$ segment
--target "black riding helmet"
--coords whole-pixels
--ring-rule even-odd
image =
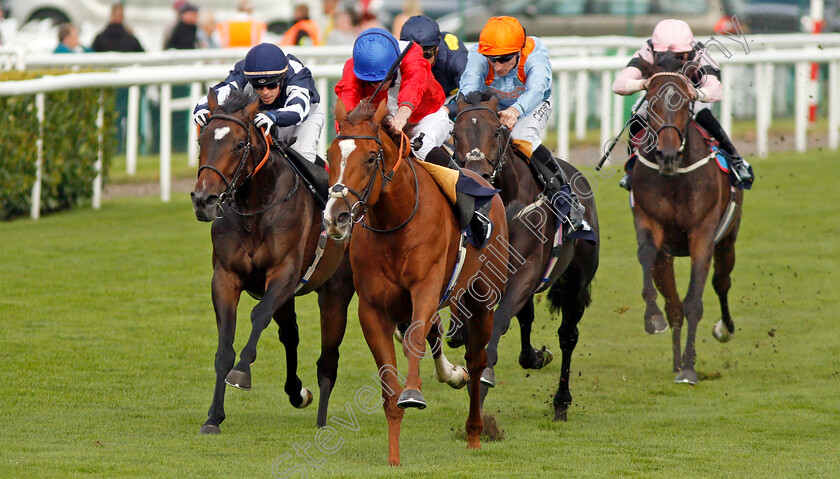
[[[276,45],[269,43],[262,43],[251,48],[246,55],[243,70],[244,75],[253,86],[275,85],[281,83],[285,77],[289,66],[287,58],[284,52]]]
[[[440,31],[437,23],[429,17],[421,15],[415,15],[406,20],[401,30],[400,36],[400,40],[405,41],[413,41],[425,49],[439,45],[440,41]]]

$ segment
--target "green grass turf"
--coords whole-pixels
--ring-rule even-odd
[[[759,180],[747,195],[730,300],[737,331],[731,343],[718,344],[709,333],[720,312],[710,285],[705,292],[705,317],[698,332],[698,371],[709,378],[695,387],[674,384],[670,361],[670,334],[647,336],[643,331],[640,274],[627,195],[616,186],[618,176],[598,180],[597,197],[602,230],[601,263],[593,290],[593,303],[583,319],[572,369],[573,406],[567,423],[553,423],[551,401],[560,369],[558,360],[541,371],[524,371],[517,366],[518,328],[512,327],[502,343],[496,388],[487,399],[486,411],[495,415],[506,436],[499,442],[484,442],[482,451],[468,451],[461,436],[468,406],[466,394],[433,381],[433,364],[422,362],[426,411],[408,410],[402,427],[402,468],[386,466],[387,435],[382,410],[367,415],[355,405],[354,394],[374,384],[375,366],[359,329],[353,302],[330,414],[347,420],[349,403],[360,426],[354,431],[332,423],[339,435],[328,444],[338,449],[328,454],[315,449],[315,404],[304,410],[293,409],[282,391],[286,361],[273,324],[263,334],[250,392],[228,389],[222,436],[198,436],[211,399],[216,336],[209,287],[211,276],[209,226],[195,221],[187,195],[177,195],[168,205],[155,198],[121,198],[107,201],[98,212],[85,207],[70,212],[0,224],[0,477],[271,477],[275,460],[290,455],[274,469],[279,478],[297,464],[312,477],[645,477],[837,477],[840,473],[840,328],[836,290],[839,252],[836,153],[775,155],[754,164]],[[315,296],[298,299],[298,318],[301,332],[300,375],[305,385],[315,390],[315,362],[320,348]],[[556,330],[559,325],[540,304],[533,344],[547,344],[559,359]],[[246,296],[241,302],[236,349],[240,350],[249,332],[248,312],[255,302]],[[678,284],[683,294],[688,281],[687,261],[678,259]],[[307,449],[317,467],[296,454],[295,446]],[[448,350],[450,359],[463,364],[462,353]]]

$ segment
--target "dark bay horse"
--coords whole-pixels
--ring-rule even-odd
[[[462,97],[457,101],[458,111],[454,131],[455,155],[459,163],[489,180],[501,191],[500,195],[506,206],[517,205],[518,214],[508,224],[511,250],[508,286],[495,314],[493,332],[487,349],[488,365],[482,376],[482,382],[491,387],[495,384],[494,366],[498,358],[498,344],[501,337],[508,330],[512,316],[516,316],[520,324],[521,338],[520,365],[524,368],[541,368],[551,360],[550,351],[533,349],[530,340],[531,330],[535,315],[534,294],[547,289],[551,313],[563,312],[558,334],[562,354],[561,377],[553,402],[556,420],[565,421],[572,398],[569,388],[570,364],[578,336],[577,326],[590,302],[590,287],[599,263],[599,245],[577,238],[556,246],[557,218],[545,197],[542,186],[537,180],[519,151],[509,147],[509,131],[501,126],[497,113],[498,98],[487,92],[474,92],[466,100]],[[597,236],[599,227],[593,193],[587,181],[576,168],[564,161],[558,161],[586,210],[585,217]]]
[[[250,364],[256,360],[258,339],[273,317],[279,327],[279,338],[286,350],[287,379],[284,388],[293,407],[304,408],[312,402],[312,393],[303,386],[297,375],[297,350],[299,338],[293,297],[317,290],[321,312],[322,354],[318,361],[318,378],[321,391],[318,420],[320,426],[325,423],[327,402],[336,378],[339,345],[343,339],[348,304],[353,294],[352,277],[347,259],[343,259],[346,243],[326,238],[321,229],[322,219],[320,207],[290,166],[285,155],[269,147],[269,136],[253,126],[252,121],[258,110],[259,97],[234,90],[221,107],[212,88],[208,95],[211,119],[199,134],[200,150],[198,180],[191,196],[197,220],[212,221],[213,264],[212,295],[218,332],[218,342],[215,364],[216,379],[213,399],[201,433],[218,434],[225,416],[224,407],[225,384],[247,390],[251,387]],[[251,333],[236,365],[233,346],[238,302],[244,290],[260,300],[251,313]]]
[[[646,303],[645,328],[648,333],[661,332],[668,328],[656,301],[658,288],[665,298],[665,310],[673,338],[673,369],[678,383],[697,384],[695,341],[696,329],[703,314],[702,296],[713,256],[714,262],[713,287],[720,300],[722,318],[713,329],[714,337],[723,342],[728,341],[734,332],[734,325],[727,306],[730,276],[735,260],[735,243],[741,217],[743,190],[732,190],[728,176],[720,170],[697,126],[692,122],[691,97],[694,90],[692,82],[680,72],[681,63],[670,55],[664,55],[654,66],[642,60],[640,68],[648,81],[648,128],[639,148],[639,165],[635,168],[632,192],[634,221],[638,245],[638,259],[642,267],[644,283],[642,296]],[[676,287],[673,266],[674,256],[691,256],[691,277],[685,297],[681,302]],[[689,322],[685,350],[681,357],[681,332],[684,318]],[[730,200],[734,200],[732,221],[723,221]]]
[[[349,253],[359,300],[359,317],[362,329],[379,371],[389,434],[389,464],[399,465],[399,436],[405,407],[424,408],[426,404],[421,392],[420,359],[426,355],[425,338],[429,338],[439,380],[456,373],[441,352],[438,310],[447,304],[460,319],[468,322],[470,336],[465,357],[471,381],[469,385],[470,407],[466,427],[468,448],[480,448],[479,436],[482,430],[479,377],[486,364],[485,348],[492,329],[494,307],[504,292],[507,267],[507,228],[503,204],[497,195],[493,197],[489,216],[494,224],[489,244],[482,251],[466,245],[466,257],[451,296],[441,302],[455,268],[462,236],[452,208],[429,173],[410,156],[405,135],[393,139],[380,124],[388,111],[386,101],[373,105],[364,101],[349,114],[339,99],[335,113],[341,131],[328,150],[332,194],[324,213],[328,234],[339,239],[348,237],[354,224]],[[411,322],[403,342],[408,361],[408,372],[403,388],[398,380],[393,335],[397,322]],[[486,258],[478,259],[486,251]]]

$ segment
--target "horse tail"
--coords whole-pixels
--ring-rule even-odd
[[[547,294],[550,312],[554,314],[560,313],[564,291],[564,289],[575,286],[571,283],[584,281],[580,272],[576,272],[572,278],[566,278],[566,274],[557,279],[550,288]],[[590,280],[585,285],[579,293],[577,297],[580,306],[584,309],[588,308],[591,303],[591,293],[592,281]]]

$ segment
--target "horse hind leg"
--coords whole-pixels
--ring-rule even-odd
[[[714,252],[714,271],[712,281],[712,285],[719,299],[721,310],[721,319],[713,326],[713,336],[720,342],[724,343],[730,341],[735,331],[735,326],[730,314],[728,303],[728,294],[731,284],[730,274],[734,268],[735,260],[734,238],[726,238],[723,242],[717,245]]]
[[[519,358],[519,363],[522,368],[527,369],[541,369],[549,364],[554,359],[551,351],[544,346],[539,350],[535,349],[531,343],[531,337],[532,327],[535,317],[535,312],[533,296],[529,296],[523,307],[516,315],[520,325],[520,330],[521,350]]]
[[[299,333],[294,304],[294,297],[274,313],[274,318],[279,327],[278,334],[280,341],[284,346],[286,357],[287,374],[284,389],[289,398],[291,405],[297,408],[305,408],[313,401],[313,395],[309,389],[302,387],[302,383],[297,374],[298,358]]]
[[[319,403],[316,424],[320,428],[326,425],[329,400],[337,379],[337,374],[339,355],[339,347],[342,343],[346,328],[348,307],[354,293],[353,280],[348,257],[346,257],[337,272],[318,291],[321,331],[321,354],[316,363],[319,389]]]
[[[446,383],[451,387],[455,389],[462,389],[469,381],[469,374],[464,366],[451,364],[443,352],[442,345],[441,328],[443,327],[438,319],[432,326],[427,336],[427,340],[431,349],[433,358],[435,362],[435,377],[438,382]]]
[[[681,334],[684,318],[682,303],[679,296],[676,285],[673,266],[673,256],[667,254],[660,251],[657,255],[652,270],[652,276],[657,287],[665,298],[665,308],[668,321],[672,331],[673,372],[678,372],[681,368]]]
[[[561,369],[561,374],[558,388],[553,399],[553,404],[555,411],[554,421],[567,421],[567,412],[572,403],[572,397],[569,386],[570,378],[570,367],[573,353],[577,343],[579,335],[577,326],[583,315],[590,301],[589,283],[579,271],[568,271],[550,288],[549,297],[551,301],[551,309],[553,313],[559,309],[562,313],[562,321],[558,331],[559,344],[562,352]]]

